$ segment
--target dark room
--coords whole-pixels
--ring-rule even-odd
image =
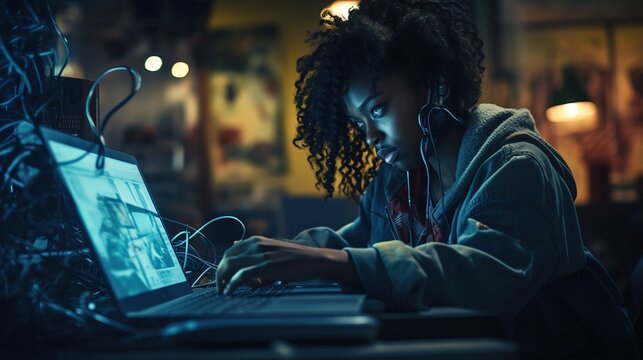
[[[0,0],[0,342],[3,359],[642,359],[643,350],[643,3],[633,0]]]

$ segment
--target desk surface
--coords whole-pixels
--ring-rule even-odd
[[[501,319],[496,315],[469,309],[449,307],[437,307],[429,310],[417,312],[393,313],[383,313],[375,315],[380,323],[380,332],[378,336],[378,340],[432,339],[451,338],[474,338],[485,337],[503,339],[507,337]]]
[[[134,344],[119,346],[117,342],[113,346],[104,344],[97,347],[66,349],[57,352],[60,358],[67,359],[193,359],[316,359],[466,359],[518,359],[518,348],[515,344],[503,339],[504,335],[497,316],[465,309],[453,308],[435,308],[430,310],[413,313],[383,313],[376,316],[380,323],[380,332],[376,340],[370,341],[318,341],[299,342],[279,340],[259,342],[253,342],[246,336],[247,342],[210,341],[201,334],[199,341],[194,343],[184,337],[180,343],[152,339],[144,344]]]
[[[73,360],[88,359],[100,360],[105,359],[193,359],[229,359],[233,360],[250,359],[349,359],[503,359],[518,359],[517,347],[513,344],[504,340],[488,338],[475,338],[473,339],[459,339],[387,341],[382,341],[366,344],[316,344],[308,345],[296,344],[283,341],[276,341],[264,346],[256,347],[212,347],[188,348],[182,347],[158,349],[117,350],[107,352],[101,351],[65,351],[57,353],[60,358]]]
[[[413,313],[382,313],[373,315],[380,324],[378,337],[358,340],[348,340],[344,338],[321,340],[313,336],[305,337],[298,341],[264,338],[262,343],[241,331],[235,335],[244,341],[216,341],[216,337],[206,333],[197,334],[198,342],[191,337],[174,338],[142,337],[144,341],[108,336],[99,339],[76,342],[68,341],[66,345],[54,345],[54,349],[28,348],[31,353],[21,354],[20,358],[38,358],[55,356],[62,359],[218,359],[374,359],[518,359],[518,345],[505,340],[500,321],[497,316],[465,309],[453,308],[435,308],[430,310]]]

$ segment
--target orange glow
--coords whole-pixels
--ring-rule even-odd
[[[332,14],[340,17],[344,20],[348,18],[349,14],[349,10],[353,8],[358,8],[359,4],[359,1],[341,0],[334,1],[330,6],[323,9],[320,15],[323,15],[324,12],[328,10]]]
[[[550,107],[546,111],[546,118],[555,125],[557,131],[563,133],[569,133],[587,131],[595,128],[598,122],[597,115],[597,106],[592,102],[574,102]]]

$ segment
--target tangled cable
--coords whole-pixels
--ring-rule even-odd
[[[39,126],[48,116],[60,116],[52,112],[50,104],[63,96],[59,78],[69,60],[70,52],[67,40],[59,28],[47,3],[37,0],[3,1],[0,5],[0,77],[0,308],[0,342],[44,339],[58,342],[108,331],[133,334],[139,331],[114,315],[113,307],[101,273],[88,248],[84,232],[65,189],[54,174],[54,168],[39,135]],[[103,170],[105,163],[105,141],[103,133],[112,116],[136,94],[141,85],[140,74],[126,66],[115,66],[103,71],[92,84],[85,103],[85,115],[94,138],[94,145],[85,153],[58,166],[78,161],[91,152],[97,151],[96,169]],[[218,259],[215,244],[202,233],[205,228],[218,221],[231,218],[242,226],[241,238],[245,238],[245,226],[239,219],[229,216],[216,217],[196,229],[186,224],[154,214],[163,220],[184,227],[170,240],[192,287],[205,286],[211,283],[202,281],[208,272],[216,270]],[[117,71],[127,71],[132,81],[130,93],[109,111],[98,128],[90,112],[90,100],[102,78]],[[56,49],[57,40],[63,44],[65,56],[59,69],[55,71],[59,59]]]
[[[117,321],[94,313],[80,305],[81,294],[92,303],[106,297],[104,281],[88,250],[84,235],[62,187],[56,179],[46,151],[39,136],[38,126],[49,116],[59,116],[49,105],[54,101],[60,101],[63,95],[57,76],[61,75],[69,59],[70,53],[67,40],[56,23],[47,1],[31,0],[0,2],[0,122],[0,285],[0,305],[3,310],[0,314],[0,342],[10,342],[27,338],[35,340],[54,337],[65,338],[68,334],[79,335],[80,327],[88,334],[100,327],[85,327],[89,323],[123,332],[127,327],[117,325]],[[133,75],[133,92],[111,111],[106,120],[132,97],[140,85],[140,77]],[[63,43],[64,51],[62,66],[55,72],[58,62],[57,42]],[[93,129],[97,138],[101,137],[107,120],[99,130]],[[102,76],[122,68],[112,68],[105,71]],[[104,141],[96,143],[104,147]]]

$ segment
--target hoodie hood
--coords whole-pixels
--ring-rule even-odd
[[[542,138],[536,129],[534,119],[527,109],[509,109],[490,104],[480,104],[473,109],[469,117],[462,139],[458,156],[455,176],[456,181],[441,201],[444,205],[437,203],[433,215],[435,219],[443,219],[443,210],[450,212],[466,194],[473,179],[479,167],[491,156],[507,143],[525,141],[538,146],[547,156],[553,166],[567,185],[573,198],[576,199],[576,185],[569,167],[558,152]]]

